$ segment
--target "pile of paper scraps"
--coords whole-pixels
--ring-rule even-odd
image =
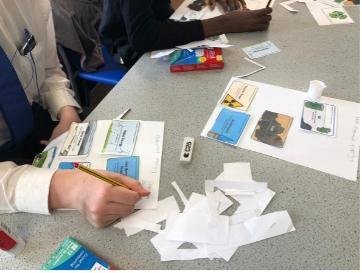
[[[187,199],[175,181],[172,184],[184,204],[184,209],[181,213],[173,195],[159,201],[157,210],[140,210],[125,218],[114,226],[125,230],[127,237],[143,230],[147,230],[159,233],[150,240],[161,256],[161,261],[182,260],[190,260],[202,258],[222,258],[228,262],[239,247],[296,230],[287,211],[280,211],[261,215],[272,199],[275,193],[267,187],[267,183],[253,182],[249,163],[236,162],[224,164],[224,171],[214,180],[205,180],[205,195],[194,193]],[[240,204],[231,216],[221,214],[233,205],[232,198]],[[192,243],[195,248],[180,248],[185,243]],[[161,229],[161,222],[166,220],[165,228]]]

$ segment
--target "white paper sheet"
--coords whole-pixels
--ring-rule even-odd
[[[252,10],[261,9],[265,8],[268,2],[268,0],[245,0],[245,2],[247,6],[248,9]],[[275,0],[272,0],[269,6],[272,7],[274,6]]]
[[[246,149],[261,153],[277,158],[344,178],[350,180],[356,181],[357,176],[359,153],[359,103],[325,97],[321,97],[321,102],[331,104],[337,106],[337,124],[336,137],[333,138],[315,134],[310,134],[303,132],[299,129],[299,124],[302,112],[303,102],[306,97],[306,92],[299,91],[257,82],[232,78],[225,90],[228,89],[232,81],[237,80],[251,84],[259,88],[257,93],[248,111],[251,115],[249,122],[242,135],[237,146]],[[259,142],[252,140],[251,136],[260,117],[265,110],[271,111],[288,115],[294,118],[285,145],[283,149],[278,148]],[[222,107],[217,105],[200,135],[207,137],[207,133],[211,127]]]
[[[318,24],[323,26],[324,25],[341,24],[345,24],[354,23],[353,19],[350,16],[342,6],[338,7],[334,7],[329,4],[328,2],[324,1],[323,2],[319,1],[307,0],[305,2],[310,12]],[[332,18],[329,14],[335,11],[336,11],[343,12],[344,15],[346,15],[346,18],[341,19],[337,18]]]

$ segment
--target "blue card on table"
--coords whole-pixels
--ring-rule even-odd
[[[237,144],[250,118],[249,114],[242,112],[235,111],[227,109],[222,109],[215,121],[213,126],[207,135],[211,138],[230,144],[235,145]]]
[[[128,176],[137,180],[139,179],[139,157],[137,156],[124,156],[126,157],[111,158],[107,160],[107,165],[106,170],[109,171],[122,174]]]

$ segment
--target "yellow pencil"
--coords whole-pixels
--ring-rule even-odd
[[[119,186],[123,187],[127,189],[131,189],[129,187],[123,184],[122,183],[108,177],[107,177],[104,175],[81,164],[76,164],[75,167],[84,172],[89,174],[114,186]]]

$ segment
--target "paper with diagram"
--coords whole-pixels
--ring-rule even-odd
[[[151,192],[150,196],[142,199],[136,204],[136,208],[149,209],[153,209],[157,208],[163,144],[164,122],[120,120],[99,120],[87,123],[73,124],[70,130],[48,145],[44,152],[38,156],[34,162],[38,167],[58,169],[74,169],[74,163],[82,164],[93,169],[98,169],[116,172],[129,176],[140,181],[144,187]]]
[[[231,86],[236,81],[258,87],[258,91],[248,109],[247,113],[250,118],[235,146],[257,152],[344,178],[355,182],[357,178],[359,155],[359,103],[326,97],[322,97],[320,103],[336,107],[332,109],[328,106],[326,112],[317,111],[310,109],[303,120],[311,126],[310,130],[300,128],[303,112],[304,103],[306,99],[306,92],[236,78],[232,78],[221,97],[222,99]],[[262,116],[265,111],[277,113],[288,116],[293,119],[290,125],[285,124],[288,128],[288,136],[284,138],[285,128],[278,133],[274,130],[278,127],[268,127],[267,134],[272,133],[284,139],[283,145],[271,145],[262,141],[256,141],[253,135]],[[238,111],[218,102],[215,108],[201,133],[205,137],[210,138],[209,133],[221,112],[227,110]],[[318,122],[309,117],[313,113],[336,119],[332,121]],[[317,126],[322,126],[318,133],[311,133],[314,129],[318,132]],[[328,137],[327,126],[334,137]],[[281,143],[275,138],[273,143]],[[230,122],[229,126],[236,126]],[[227,132],[234,132],[230,128]],[[335,110],[336,114],[331,113]]]

